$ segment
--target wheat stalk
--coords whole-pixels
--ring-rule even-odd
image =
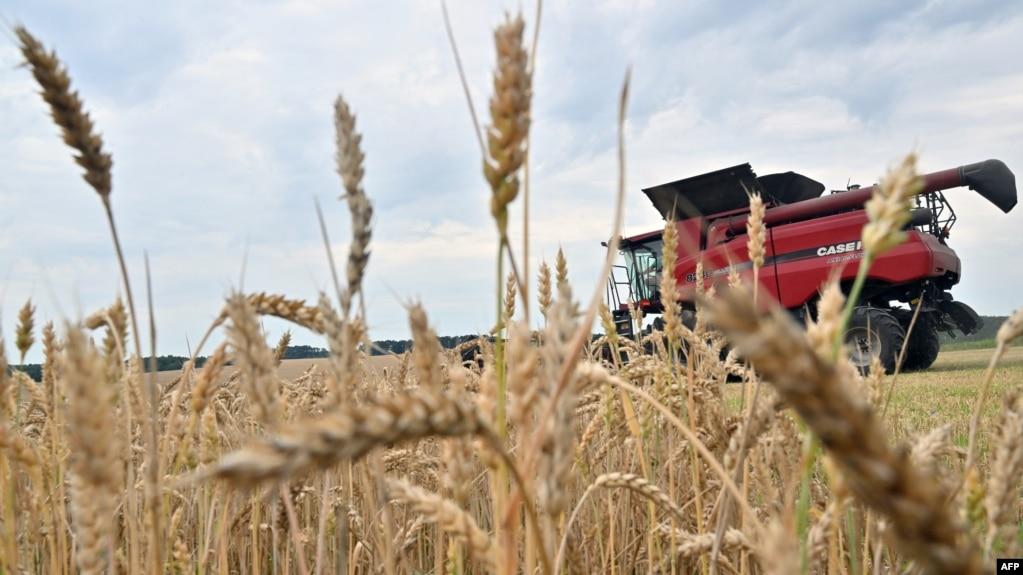
[[[766,238],[766,226],[764,225],[765,207],[763,200],[759,193],[754,193],[748,195],[750,212],[746,223],[747,229],[747,248],[748,256],[755,270],[764,266]]]
[[[350,214],[352,229],[352,240],[350,245],[346,271],[347,277],[347,289],[339,295],[343,316],[348,319],[352,298],[359,292],[370,254],[369,249],[372,233],[371,222],[373,214],[372,205],[364,191],[362,183],[364,175],[364,154],[361,148],[362,136],[356,131],[355,118],[344,98],[339,95],[335,101],[334,112],[336,143],[336,158],[337,172],[341,177]]]
[[[419,384],[424,389],[436,392],[441,390],[443,386],[443,377],[440,358],[442,349],[435,331],[429,325],[426,313],[420,304],[416,303],[409,307],[409,322],[413,340],[412,358]]]
[[[265,292],[257,292],[247,296],[249,305],[256,314],[277,317],[291,322],[317,333],[323,333],[322,318],[318,307],[307,305],[305,301],[300,299],[291,299],[281,294],[272,294]],[[214,326],[218,326],[228,319],[229,311],[226,306],[214,322]]]
[[[14,31],[20,44],[21,51],[34,77],[42,89],[41,95],[50,107],[52,120],[61,128],[64,142],[76,151],[75,160],[84,170],[84,180],[106,201],[112,190],[111,176],[112,157],[103,150],[103,140],[95,130],[93,123],[77,92],[71,90],[71,81],[66,69],[62,65],[54,52],[47,52],[43,45],[23,27],[17,26]]]
[[[387,491],[393,501],[409,505],[412,509],[423,517],[426,522],[436,524],[445,532],[466,543],[471,554],[488,572],[494,568],[493,550],[495,546],[489,535],[480,528],[472,517],[453,502],[441,496],[399,479],[387,478],[386,483]]]
[[[20,363],[24,364],[25,356],[35,341],[34,332],[34,320],[35,308],[32,303],[30,298],[19,311],[18,316],[18,322],[16,330],[15,345],[20,354]]]
[[[111,175],[112,157],[103,150],[103,143],[77,93],[71,90],[70,78],[54,52],[47,52],[40,42],[22,26],[17,26],[14,31],[19,41],[21,51],[35,79],[42,89],[41,95],[50,108],[52,118],[61,130],[65,143],[76,151],[75,160],[85,171],[83,178],[99,195],[109,228],[130,314],[136,355],[142,355],[136,310],[128,272],[113,213],[111,201],[112,181]],[[152,565],[161,564],[163,558],[161,517],[156,508],[160,491],[159,465],[154,461],[158,450],[158,414],[156,400],[155,379],[151,378],[144,387],[144,397],[149,416],[143,419],[147,458],[146,493],[148,504],[148,523],[152,540]],[[152,338],[155,343],[155,331]]]
[[[536,281],[536,300],[540,307],[540,312],[546,320],[547,316],[547,311],[551,306],[551,269],[546,262],[540,262],[540,272],[537,276]]]
[[[105,381],[103,360],[79,328],[68,325],[63,369],[68,400],[68,429],[67,440],[71,455],[71,509],[78,543],[77,562],[82,573],[102,573],[113,560],[111,551],[115,548],[113,514],[120,481],[113,419],[106,414],[113,408],[116,395],[113,388]]]
[[[678,238],[676,224],[672,219],[668,219],[665,223],[662,239],[662,245],[663,261],[660,282],[660,297],[663,308],[663,317],[665,334],[672,349],[681,343],[682,337],[681,309],[678,302],[679,296],[675,274],[677,259],[677,252]],[[703,286],[702,270],[697,270],[696,286]]]
[[[272,352],[267,345],[258,322],[257,317],[249,298],[237,293],[227,298],[226,311],[231,320],[228,329],[228,341],[234,352],[233,357],[237,360],[242,383],[249,397],[256,418],[267,427],[274,427],[282,419],[282,410],[279,386],[275,374],[276,370]]]
[[[547,390],[548,404],[545,411],[551,415],[541,420],[543,437],[540,447],[540,456],[537,474],[541,479],[538,488],[538,495],[541,506],[551,518],[556,518],[569,507],[568,490],[571,480],[573,444],[575,437],[574,415],[575,399],[575,384],[570,381],[559,395],[553,388]],[[576,323],[572,316],[573,302],[565,297],[559,297],[551,308],[542,355],[548,385],[553,386],[559,381],[562,370],[569,360],[571,340],[576,330]]]
[[[876,188],[874,193],[864,206],[869,222],[863,227],[862,238],[864,253],[879,254],[899,244],[905,239],[906,233],[903,229],[910,216],[911,199],[922,189],[923,181],[917,175],[916,168],[917,158],[915,154],[908,154],[898,166],[891,170]]]
[[[571,294],[571,292],[568,275],[568,264],[562,248],[560,246],[556,256],[555,267],[556,286],[559,297],[567,297],[562,294]]]
[[[563,529],[563,533],[556,557],[555,566],[560,566],[566,552],[571,529],[584,503],[596,490],[618,488],[633,492],[649,501],[680,523],[685,523],[686,519],[682,509],[676,505],[663,490],[643,477],[635,474],[618,472],[613,472],[600,475],[587,488],[576,504]]]
[[[506,326],[510,322],[513,317],[515,312],[516,290],[516,282],[514,274],[509,274],[506,282],[505,291],[505,295],[503,315],[503,322]]]
[[[1016,392],[1007,395],[998,431],[998,439],[995,446],[985,501],[988,522],[985,548],[989,554],[996,540],[1008,536],[1016,526],[1015,509],[1020,475],[1023,471],[1023,394]]]
[[[508,206],[519,193],[519,180],[517,174],[525,159],[525,143],[529,131],[532,78],[528,66],[528,56],[523,44],[524,20],[519,16],[508,19],[494,31],[494,39],[497,55],[497,67],[493,76],[493,93],[490,103],[491,124],[486,131],[487,155],[483,163],[483,173],[492,190],[491,211],[503,243],[507,235]]]
[[[474,405],[464,400],[437,393],[423,392],[409,392],[387,397],[372,398],[361,404],[344,404],[318,418],[283,426],[274,436],[227,455],[203,476],[211,476],[242,484],[271,480],[282,480],[318,468],[325,468],[342,461],[359,459],[374,448],[429,437],[448,437],[491,434],[489,427],[481,420]]]
[[[818,354],[792,320],[776,309],[766,315],[758,314],[747,294],[729,292],[725,298],[711,303],[714,323],[727,333],[740,351],[777,390],[783,399],[796,410],[836,460],[855,496],[866,505],[889,518],[900,547],[909,555],[935,573],[978,573],[980,568],[976,550],[961,526],[946,508],[940,490],[913,466],[905,450],[891,448],[887,443],[885,430],[874,417],[869,404],[857,395],[847,371],[839,369]]]
[[[24,437],[10,429],[8,426],[0,424],[0,450],[8,451],[13,459],[22,465],[35,468],[39,467],[43,461],[36,448],[29,444]]]

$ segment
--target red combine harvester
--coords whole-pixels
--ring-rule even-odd
[[[648,188],[643,190],[664,218],[675,220],[679,238],[675,273],[680,291],[683,322],[693,325],[697,262],[702,260],[704,286],[726,283],[730,266],[735,266],[747,282],[753,279],[747,251],[746,221],[749,214],[748,192],[759,192],[766,205],[766,258],[759,274],[759,289],[802,320],[815,316],[819,290],[837,266],[847,294],[863,254],[859,239],[867,219],[864,206],[874,189],[853,187],[821,196],[826,186],[794,171],[757,177],[748,163]],[[989,160],[922,176],[924,184],[914,203],[906,241],[875,259],[846,336],[852,362],[865,370],[876,355],[889,373],[894,370],[916,305],[922,297],[920,314],[907,344],[903,370],[918,370],[930,367],[939,352],[939,331],[975,333],[983,322],[972,308],[953,299],[949,291],[961,278],[961,260],[946,242],[957,217],[941,191],[961,187],[969,187],[1007,214],[1018,202],[1014,175],[1002,161]],[[646,315],[663,313],[659,290],[662,261],[662,229],[623,239],[619,247],[627,265],[617,266],[608,285],[608,301],[620,333],[630,336],[633,330],[628,301],[637,304]]]

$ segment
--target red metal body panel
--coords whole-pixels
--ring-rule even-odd
[[[676,229],[678,233],[678,252],[681,254],[700,253],[702,239],[704,218],[691,218],[676,223]]]
[[[727,284],[729,269],[733,264],[744,281],[752,281],[752,266],[749,260],[745,234],[730,241],[714,245],[709,244],[703,252],[687,253],[680,248],[676,270],[676,277],[681,299],[685,301],[692,301],[695,293],[697,264],[702,260],[703,265],[704,287]],[[762,290],[769,294],[772,299],[778,300],[776,273],[774,266],[766,266],[760,270],[759,280]],[[772,258],[774,253],[769,244],[766,250],[766,258]]]
[[[867,216],[862,209],[805,221],[768,227],[765,265],[760,269],[759,286],[762,292],[787,308],[798,308],[813,298],[836,266],[841,268],[841,278],[848,281],[855,277],[863,253],[859,241]],[[939,277],[951,272],[958,278],[961,264],[954,252],[931,235],[910,230],[904,243],[880,256],[871,267],[869,278],[895,285],[919,280],[928,277]],[[702,255],[705,287],[726,283],[729,266],[734,264],[744,280],[751,280],[752,273],[747,254],[747,237],[744,233],[727,239],[725,227],[712,226],[708,235],[706,248],[702,253],[678,247],[678,263],[675,273],[683,301],[691,301],[695,288],[697,263]]]

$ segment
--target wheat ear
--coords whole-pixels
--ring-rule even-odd
[[[71,90],[71,81],[66,69],[62,65],[54,52],[48,52],[42,44],[23,27],[17,26],[14,31],[19,40],[21,51],[42,91],[41,95],[50,107],[52,119],[61,129],[64,142],[76,151],[75,160],[84,170],[84,180],[106,201],[111,192],[112,186],[111,172],[112,160],[110,154],[104,152],[102,138],[95,130],[93,123],[76,91]]]
[[[887,445],[885,428],[874,418],[869,402],[858,396],[853,382],[847,380],[848,372],[837,368],[817,353],[798,326],[779,309],[764,316],[757,312],[748,294],[736,289],[709,303],[715,325],[727,333],[743,355],[748,358],[765,380],[773,384],[782,398],[797,411],[838,463],[853,494],[862,502],[890,520],[900,548],[933,573],[979,573],[980,565],[976,549],[963,528],[945,506],[941,490],[913,466],[906,449],[894,449]]]
[[[112,181],[111,175],[112,157],[103,150],[103,143],[77,93],[71,90],[70,78],[54,52],[47,52],[41,43],[23,27],[17,26],[15,31],[23,55],[35,79],[42,89],[42,96],[50,108],[52,118],[61,129],[64,141],[77,152],[74,160],[85,170],[84,179],[98,194],[104,209],[128,304],[136,354],[141,358],[142,348],[138,327],[138,320],[128,272],[113,213],[111,201]],[[156,404],[155,375],[144,385],[144,396],[148,414],[143,420],[146,448],[146,491],[148,523],[152,539],[153,563],[162,564],[163,559],[161,515],[156,509],[160,492],[160,467],[154,459],[158,456],[158,412]],[[155,342],[155,330],[152,334]]]
[[[911,199],[919,192],[923,184],[916,171],[917,156],[911,153],[907,155],[899,165],[890,171],[864,206],[869,222],[863,227],[862,240],[864,251],[877,255],[901,243],[907,237],[903,228],[910,218]]]
[[[600,475],[584,492],[576,504],[563,529],[563,533],[556,557],[555,566],[560,565],[567,549],[571,527],[589,496],[597,490],[617,488],[630,491],[650,501],[664,512],[670,515],[681,524],[687,521],[682,509],[673,502],[667,494],[656,485],[641,476],[629,473],[613,472]]]
[[[443,384],[443,375],[441,369],[441,356],[442,348],[435,331],[430,327],[426,313],[421,304],[415,303],[409,307],[409,322],[413,340],[412,357],[416,372],[419,385],[423,388],[432,391],[441,391]]]
[[[675,222],[669,218],[665,223],[662,236],[663,248],[663,263],[660,284],[660,296],[664,310],[663,314],[665,334],[672,349],[681,343],[682,334],[681,311],[678,300],[679,296],[675,270],[677,259],[678,236]],[[703,286],[703,281],[702,273],[697,272],[696,285]]]
[[[34,331],[34,320],[35,308],[32,303],[30,298],[19,311],[16,332],[15,344],[20,354],[20,363],[24,363],[25,356],[35,342]]]
[[[530,112],[532,80],[528,65],[527,51],[523,45],[524,22],[520,15],[509,19],[495,30],[494,39],[497,55],[497,67],[493,76],[493,93],[490,103],[491,124],[486,131],[487,156],[483,164],[483,172],[492,190],[491,211],[503,243],[507,236],[508,205],[515,199],[519,191],[518,172],[525,159],[525,144],[530,125]]]
[[[268,348],[254,310],[249,299],[240,294],[234,294],[228,298],[226,310],[231,320],[228,329],[228,341],[234,352],[234,356],[238,364],[244,389],[249,396],[256,418],[266,427],[273,427],[281,420],[282,412],[280,393],[272,351]]]
[[[350,245],[346,271],[347,277],[347,289],[340,295],[342,314],[346,320],[349,316],[351,300],[360,289],[365,271],[370,255],[369,249],[372,233],[371,221],[373,214],[372,205],[364,191],[362,182],[364,175],[364,154],[361,148],[361,135],[356,131],[355,118],[343,97],[339,95],[335,102],[334,113],[336,144],[336,158],[337,172],[341,177],[351,218],[352,230],[352,241]]]
[[[1017,392],[1008,394],[1005,400],[1005,405],[998,431],[998,440],[995,446],[986,496],[985,504],[987,512],[988,526],[984,548],[990,553],[996,540],[1010,533],[1016,525],[1014,514],[1020,475],[1023,470],[1023,395]]]
[[[82,573],[102,573],[113,560],[109,553],[115,548],[114,512],[120,480],[114,426],[116,420],[107,415],[114,408],[115,390],[105,379],[104,361],[79,328],[68,325],[64,367],[65,387],[68,395],[67,440],[71,458],[71,509],[78,543],[77,562]]]
[[[288,298],[280,294],[272,294],[264,292],[259,292],[247,295],[248,303],[256,314],[272,316],[289,321],[317,333],[323,333],[322,318],[318,307],[307,305],[305,300]],[[214,327],[221,325],[229,316],[229,311],[226,306],[214,323]]]
[[[538,292],[537,297],[541,314],[546,318],[552,301],[551,270],[546,262],[542,262],[539,269],[538,280]]]
[[[423,517],[426,522],[435,524],[441,529],[459,540],[466,542],[471,555],[489,572],[494,568],[493,550],[495,547],[489,535],[481,529],[470,515],[450,500],[400,479],[387,478],[386,483],[387,492],[393,501],[406,504]]]
[[[473,404],[465,400],[431,392],[414,392],[368,400],[361,404],[346,403],[319,417],[282,427],[276,435],[226,456],[206,474],[237,483],[250,483],[271,480],[281,480],[318,468],[324,468],[341,461],[359,459],[375,447],[434,436],[445,437],[492,434],[489,427],[481,420]]]

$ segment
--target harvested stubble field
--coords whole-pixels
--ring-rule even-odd
[[[994,348],[963,350],[943,351],[931,368],[925,371],[900,374],[892,391],[890,409],[893,414],[890,429],[895,437],[903,438],[923,429],[931,429],[944,425],[950,425],[951,442],[962,448],[967,447],[971,415],[984,373],[993,352]],[[1023,347],[1013,347],[1008,350],[995,371],[991,386],[992,397],[1001,397],[1012,390],[1023,388]],[[988,422],[995,421],[1002,407],[998,402],[990,402],[983,407],[982,420]],[[741,390],[731,385],[726,391],[726,398],[730,406],[737,407],[741,400]],[[979,454],[987,454],[990,434],[980,434],[977,445]]]
[[[63,136],[104,208],[122,275],[124,297],[80,320],[37,325],[30,302],[20,312],[14,345],[22,361],[39,338],[44,357],[42,382],[0,365],[0,570],[5,573],[341,573],[545,573],[849,573],[983,573],[997,557],[1021,553],[1019,480],[1023,466],[1023,398],[1019,387],[1021,354],[1007,346],[1023,334],[1023,311],[1012,316],[996,335],[1001,367],[985,369],[986,351],[948,353],[932,371],[901,376],[894,388],[877,363],[865,378],[847,360],[842,341],[861,281],[845,297],[836,281],[823,286],[814,323],[798,327],[784,311],[762,309],[753,290],[764,255],[763,203],[753,196],[747,236],[751,272],[699,293],[695,327],[681,324],[674,274],[662,274],[660,288],[666,309],[664,328],[639,341],[617,337],[610,313],[600,302],[615,240],[597,286],[572,286],[564,256],[538,270],[535,293],[516,262],[528,262],[528,240],[519,250],[508,241],[509,204],[529,194],[526,175],[534,48],[526,49],[522,18],[509,18],[494,31],[497,59],[487,132],[478,134],[497,238],[494,341],[480,340],[478,361],[463,362],[457,350],[442,350],[423,307],[408,305],[413,349],[399,360],[369,358],[361,285],[370,254],[372,206],[362,182],[364,156],[353,113],[340,96],[335,105],[337,167],[353,223],[344,274],[315,304],[267,293],[232,293],[193,353],[211,356],[203,367],[161,377],[141,372],[144,333],[123,260],[112,205],[111,159],[60,62],[24,28],[15,29],[22,53]],[[899,243],[917,177],[913,155],[890,170],[866,207],[860,280],[874,256]],[[315,365],[282,362],[288,338],[272,347],[261,328],[260,316],[275,316],[323,336],[331,357]],[[619,187],[612,239],[620,233],[624,177],[624,127],[629,79],[619,97]],[[674,269],[676,227],[665,223],[664,269]],[[606,336],[591,343],[592,326],[600,320]],[[521,304],[536,298],[539,316]]]
[[[928,429],[947,424],[951,425],[952,442],[963,448],[967,447],[971,413],[993,349],[980,349],[943,352],[928,371],[900,375],[892,394],[892,409],[899,421],[898,431]],[[1015,347],[1009,350],[995,371],[991,386],[991,397],[1000,398],[1011,391],[1023,388],[1023,348]],[[1003,407],[999,401],[993,401],[985,405],[982,415],[982,421],[994,423]],[[989,448],[990,432],[978,437],[978,451],[985,454]]]

